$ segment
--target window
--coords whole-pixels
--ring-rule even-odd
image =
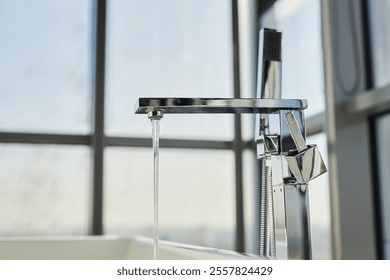
[[[372,59],[373,65],[372,64],[374,79],[374,86],[378,88],[386,86],[390,84],[390,55],[388,50],[390,49],[390,20],[389,16],[390,12],[390,1],[367,1],[369,10],[369,18],[371,50]]]
[[[390,218],[388,214],[389,208],[388,200],[390,196],[389,185],[390,179],[387,171],[390,164],[388,147],[390,142],[390,120],[388,112],[385,112],[375,117],[371,124],[374,128],[375,134],[374,146],[372,153],[376,154],[375,159],[374,177],[376,175],[375,195],[377,206],[376,210],[377,218],[377,242],[378,258],[390,259]],[[380,88],[386,88],[390,86],[390,56],[388,52],[390,45],[390,22],[389,18],[390,10],[390,1],[367,1],[368,9],[368,21],[370,45],[371,64],[374,92]]]
[[[185,1],[175,0],[163,1],[149,0],[147,1],[109,1],[108,13],[107,90],[107,117],[106,126],[108,135],[150,137],[149,129],[145,129],[145,117],[132,114],[133,106],[138,97],[233,97],[230,1]],[[167,138],[233,140],[233,115],[216,115],[212,117],[205,115],[167,115],[163,122],[163,130]]]
[[[90,133],[90,103],[92,99],[90,78],[91,34],[91,1],[57,1],[39,0],[34,2],[14,1],[0,1],[0,35],[2,39],[0,45],[0,143],[0,164],[1,219],[0,235],[79,235],[88,233],[89,198],[90,150],[89,146],[69,146],[61,145],[62,139],[55,145],[33,145],[28,142],[50,143],[55,133],[84,134]],[[52,133],[47,139],[43,139],[38,133]]]
[[[90,115],[91,85],[90,79],[91,35],[91,0],[73,1],[60,1],[40,0],[29,3],[18,1],[0,1],[0,35],[2,39],[0,45],[0,131],[88,134],[90,130]]]
[[[99,234],[102,227],[104,234],[132,235],[137,234],[150,236],[153,216],[153,192],[151,150],[151,124],[145,115],[134,115],[133,107],[137,98],[150,96],[185,97],[233,97],[233,66],[231,1],[204,1],[156,0],[140,1],[108,0],[57,1],[41,0],[30,3],[0,1],[0,35],[5,39],[0,44],[0,157],[0,166],[4,172],[0,175],[2,218],[1,235],[26,235]],[[161,126],[161,237],[169,240],[229,249],[234,249],[235,221],[235,170],[243,167],[235,164],[234,133],[233,115],[203,116],[168,115],[163,118]],[[104,128],[97,132],[92,129],[99,120],[93,119],[93,111],[103,118]],[[105,89],[95,79],[95,72],[104,73]],[[102,92],[105,114],[94,101]],[[89,225],[90,208],[94,209],[92,219],[94,225]],[[106,30],[106,41],[103,36],[95,38],[95,30],[100,36]],[[103,170],[99,172],[99,158],[104,163]],[[105,48],[105,57],[95,55]],[[102,65],[101,60],[106,62],[104,70]],[[94,201],[90,201],[92,189]]]
[[[161,239],[198,245],[210,246],[228,249],[234,249],[234,209],[234,164],[233,153],[229,151],[197,150],[188,149],[160,149],[159,214],[159,234]],[[106,203],[104,209],[106,233],[121,235],[138,234],[152,238],[153,212],[153,153],[150,149],[128,148],[108,148],[105,163],[107,167],[105,189]]]
[[[75,235],[86,234],[88,225],[89,177],[90,150],[86,147],[80,146],[13,144],[0,144],[0,180],[1,184],[0,193],[0,218],[1,222],[0,235],[4,236],[27,235]]]
[[[388,168],[390,165],[390,152],[389,148],[390,138],[390,118],[388,114],[377,118],[375,123],[376,127],[376,133],[377,161],[378,168],[377,173],[379,186],[376,188],[379,207],[380,208],[379,213],[381,219],[379,222],[381,225],[381,230],[380,235],[382,239],[377,241],[380,244],[382,257],[385,259],[390,259],[390,215],[389,217],[390,206],[388,202],[390,198],[390,178]]]
[[[134,115],[133,106],[138,97],[233,97],[230,1],[181,1],[177,0],[163,1],[110,1],[108,6],[107,77],[107,111],[106,132],[111,136],[151,138],[151,125],[146,115]],[[179,150],[162,148],[160,152],[160,238],[192,244],[234,249],[234,159],[230,151],[204,150]],[[153,221],[153,166],[151,150],[136,148],[111,148],[106,151],[106,171],[105,190],[107,201],[104,214],[107,234],[145,234],[151,237]],[[161,139],[172,139],[229,141],[233,139],[233,115],[166,115],[161,119]]]

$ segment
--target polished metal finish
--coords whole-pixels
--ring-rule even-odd
[[[260,254],[272,258],[276,257],[274,216],[274,201],[272,197],[272,173],[271,160],[270,156],[275,155],[280,153],[280,148],[279,131],[271,131],[275,126],[270,119],[272,117],[268,114],[259,114],[256,116],[255,139],[257,146],[257,155],[260,161],[263,174],[260,187],[260,194],[262,203],[260,206]],[[282,53],[282,32],[272,29],[261,29],[259,36],[259,46],[258,69],[257,88],[256,97],[265,100],[277,100],[281,97]]]
[[[311,259],[310,232],[309,204],[308,199],[307,185],[292,185],[287,184],[283,185],[279,185],[272,188],[273,201],[274,211],[273,209],[275,224],[275,237],[276,255],[277,259]]]
[[[293,175],[298,183],[303,184],[307,184],[311,180],[321,175],[327,171],[324,163],[318,148],[316,145],[310,145],[306,150],[300,153],[290,156],[285,157],[288,163],[289,170]]]
[[[259,139],[261,139],[261,145],[259,145],[259,149],[260,149],[259,153],[262,154],[274,155],[280,153],[279,144],[279,136],[277,135],[261,135]]]
[[[292,152],[285,157],[287,161],[289,169],[299,184],[307,184],[311,180],[326,172],[327,171],[325,165],[318,149],[316,145],[305,146],[307,145],[296,120],[293,113],[289,111],[285,116],[286,121],[291,134],[291,136],[295,144],[297,152]]]
[[[304,110],[307,106],[307,100],[275,99],[255,99],[213,98],[139,98],[135,106],[135,114],[145,114],[151,111],[160,111],[164,114],[199,114],[232,113],[237,114],[252,113],[276,113],[281,110]]]
[[[288,242],[287,238],[286,215],[286,200],[284,190],[285,192],[285,188],[282,184],[278,186],[272,187],[273,211],[274,218],[275,222],[274,221],[275,243],[275,256],[277,254],[278,259],[288,259]]]
[[[202,113],[206,114],[223,113],[241,114],[246,113],[258,114],[257,119],[255,137],[258,158],[262,161],[260,218],[260,254],[269,258],[284,259],[311,259],[311,251],[307,183],[314,178],[324,173],[326,169],[318,149],[315,145],[306,145],[306,128],[303,110],[308,106],[306,100],[294,100],[280,99],[281,69],[281,31],[266,29],[260,33],[259,60],[258,90],[256,99],[208,98],[139,98],[134,111],[139,114],[148,114],[151,119],[161,118],[163,114],[182,114],[189,113],[193,114]]]
[[[148,118],[152,120],[160,120],[163,116],[163,115],[162,111],[158,110],[151,110],[153,111],[149,111],[148,114]]]
[[[271,157],[267,156],[262,159],[261,178],[261,186],[270,186],[269,188],[263,187],[260,190],[260,239],[260,255],[265,256],[269,258],[275,258],[276,254],[275,245],[275,233],[274,220],[273,210],[274,212],[272,193],[272,180]]]
[[[279,129],[280,137],[281,154],[287,155],[293,150],[297,150],[297,148],[292,134],[290,130],[289,125],[285,117],[286,114],[293,114],[297,125],[300,132],[306,142],[306,126],[304,112],[302,111],[290,111],[285,110],[279,112],[280,130]]]
[[[298,151],[299,152],[301,152],[305,150],[306,148],[306,142],[304,137],[303,136],[296,120],[293,113],[292,112],[288,112],[285,116],[290,133],[293,140]]]
[[[280,154],[273,156],[272,165],[273,202],[274,206],[273,212],[274,216],[276,257],[276,259],[311,259],[310,229],[310,223],[307,185],[309,181],[327,171],[318,149],[315,145],[306,145],[306,134],[304,114],[302,111],[286,111],[284,110],[279,112],[280,138]]]
[[[258,64],[257,91],[256,96],[265,99],[277,98],[281,98],[281,91],[282,59],[282,32],[278,30],[265,28],[261,30],[259,36],[259,51]]]
[[[276,122],[272,114],[259,114],[256,119],[256,126],[255,139],[257,147],[257,155],[262,164],[261,198],[260,245],[260,254],[271,258],[284,259],[290,258],[299,259],[311,259],[310,233],[306,184],[312,179],[327,171],[316,145],[306,146],[306,128],[303,110],[280,110]],[[256,97],[264,99],[276,99],[281,97],[282,50],[282,34],[279,30],[265,29],[260,32],[259,41],[258,82]]]

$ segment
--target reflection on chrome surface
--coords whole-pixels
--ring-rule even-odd
[[[135,108],[135,113],[163,116],[165,114],[231,113],[236,114],[252,113],[257,114],[255,132],[255,137],[258,158],[261,162],[260,207],[260,255],[268,258],[285,259],[311,259],[310,224],[307,186],[309,181],[326,172],[326,168],[316,145],[307,145],[305,119],[303,110],[308,107],[306,100],[281,99],[282,32],[274,29],[263,29],[260,33],[257,98],[253,99],[209,98],[139,98]]]

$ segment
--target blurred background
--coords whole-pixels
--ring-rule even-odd
[[[146,115],[134,115],[134,104],[139,97],[256,97],[258,31],[263,27],[283,29],[283,59],[282,98],[308,99],[307,120],[308,142],[319,146],[329,172],[313,181],[310,186],[310,202],[313,255],[315,259],[377,259],[390,258],[390,67],[390,0],[369,1],[295,0],[57,0],[15,1],[0,0],[0,236],[5,237],[23,236],[138,235],[153,237],[153,153],[151,147],[151,125]],[[213,115],[166,115],[161,122],[160,181],[160,238],[178,242],[255,253],[259,252],[259,167],[255,156],[253,116]]]

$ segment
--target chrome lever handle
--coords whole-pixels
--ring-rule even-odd
[[[285,116],[286,121],[293,140],[298,152],[302,152],[307,149],[306,144],[306,142],[303,136],[293,113],[292,112],[288,112]]]
[[[289,170],[299,184],[306,184],[313,179],[326,172],[327,170],[318,148],[316,145],[307,145],[303,136],[300,130],[296,120],[292,112],[290,112],[284,115],[286,120],[291,136],[296,147],[296,151],[290,154],[285,157],[288,164]]]

